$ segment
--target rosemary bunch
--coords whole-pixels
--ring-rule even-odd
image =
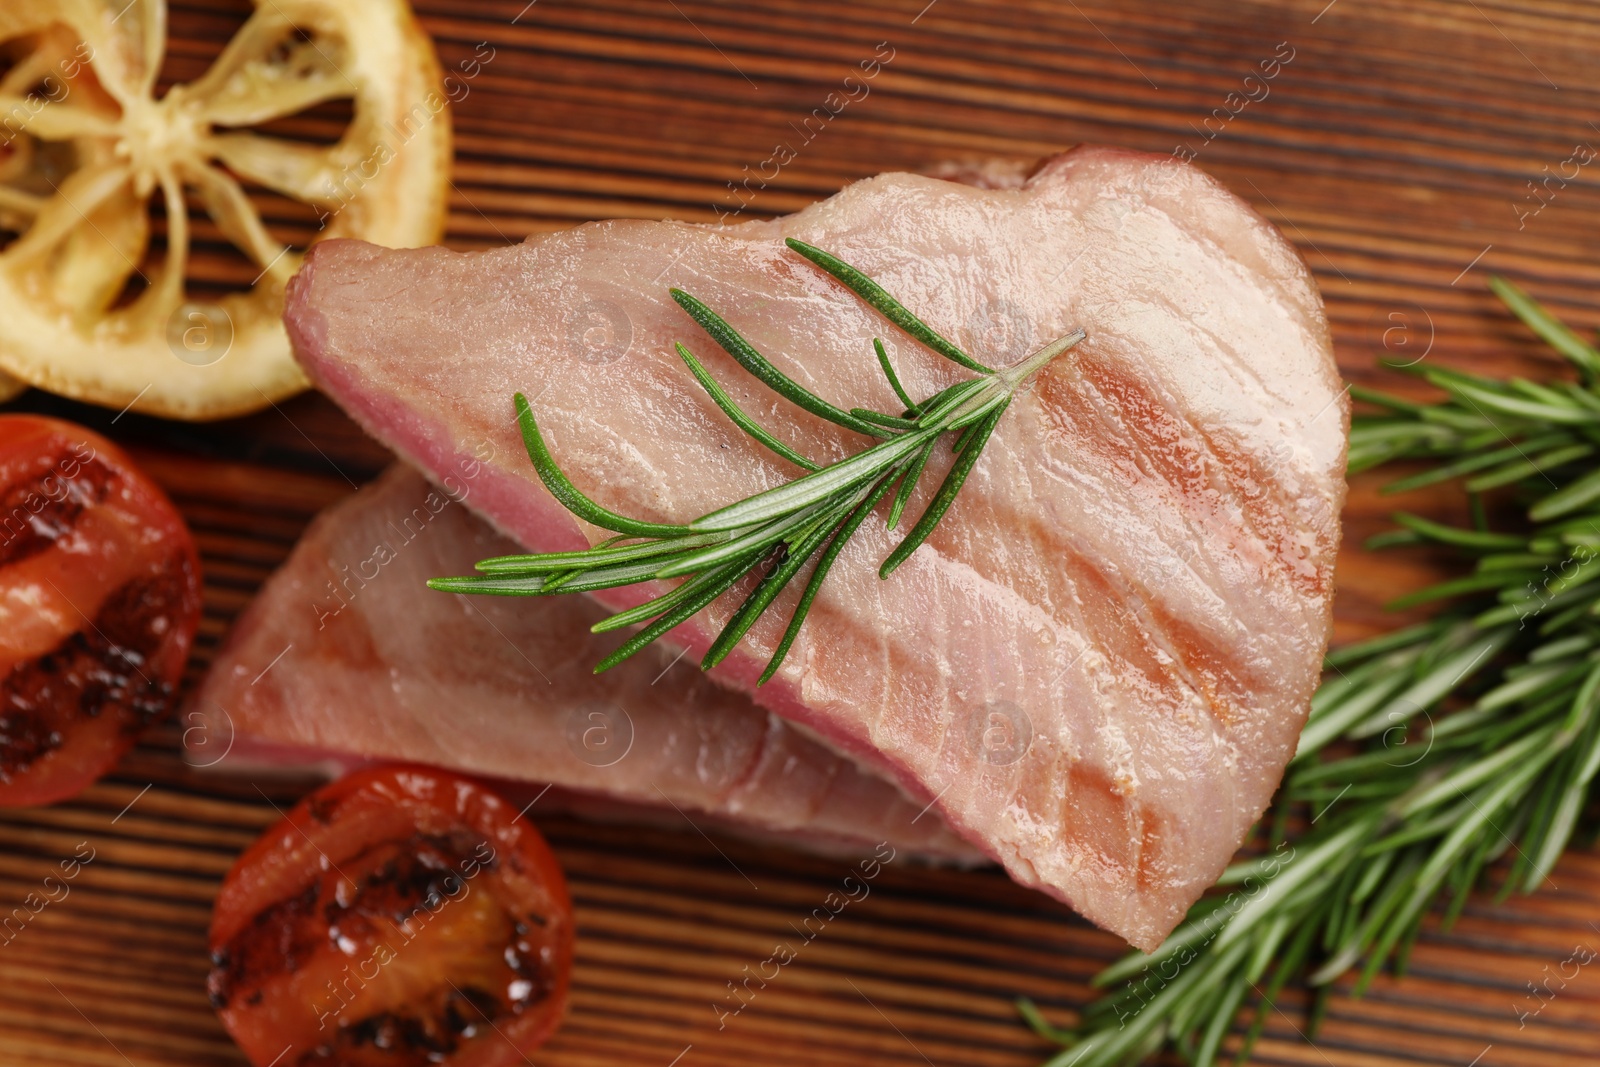
[[[1386,965],[1401,974],[1428,910],[1443,900],[1443,925],[1452,923],[1491,862],[1511,857],[1499,893],[1530,892],[1544,881],[1576,830],[1600,764],[1600,397],[1600,353],[1509,283],[1495,278],[1491,286],[1517,316],[1576,367],[1578,382],[1503,381],[1435,367],[1401,367],[1447,392],[1445,401],[1424,405],[1361,389],[1351,391],[1380,412],[1356,417],[1351,435],[1352,472],[1393,460],[1427,460],[1428,469],[1387,486],[1390,492],[1461,478],[1472,503],[1473,527],[1457,528],[1400,513],[1399,528],[1368,545],[1436,544],[1455,550],[1473,565],[1469,573],[1398,601],[1401,606],[1439,600],[1449,606],[1431,621],[1335,652],[1281,790],[1263,856],[1236,863],[1156,953],[1131,955],[1096,976],[1105,993],[1069,1032],[1054,1028],[1026,1001],[1022,1013],[1038,1032],[1066,1046],[1049,1067],[1121,1067],[1170,1045],[1201,1067],[1215,1063],[1243,1008],[1252,1015],[1236,1057],[1246,1061],[1287,982],[1305,979],[1314,992],[1306,1034],[1314,1034],[1333,981],[1359,965],[1358,996]],[[1502,490],[1527,512],[1525,528],[1490,530],[1481,493]],[[1291,817],[1305,824],[1288,835]]]
[[[683,290],[671,289],[672,298],[722,348],[757,379],[804,410],[878,441],[847,459],[825,466],[812,462],[751,419],[682,343],[675,347],[692,375],[736,426],[767,449],[806,472],[790,482],[679,525],[639,521],[605,509],[578,490],[554,462],[525,396],[514,396],[522,432],[532,463],[552,495],[578,518],[618,535],[583,551],[505,556],[479,562],[477,575],[432,579],[431,588],[449,592],[520,596],[589,592],[662,579],[686,579],[641,606],[614,614],[592,627],[597,633],[647,623],[595,668],[597,673],[613,667],[685,621],[758,569],[765,571],[708,649],[701,666],[708,670],[722,661],[799,572],[817,560],[788,625],[759,681],[764,684],[781,665],[834,561],[859,528],[893,489],[886,525],[895,529],[941,438],[953,434],[954,461],[921,515],[880,566],[884,580],[929,536],[951,506],[1016,392],[1039,371],[1086,336],[1080,329],[1061,337],[1012,366],[995,370],[974,359],[913,314],[871,279],[829,253],[791,238],[786,245],[834,277],[904,332],[947,359],[979,374],[914,402],[898,378],[880,338],[873,339],[877,361],[903,408],[897,415],[866,408],[841,409],[787,377],[712,309]]]

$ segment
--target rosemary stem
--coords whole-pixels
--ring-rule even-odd
[[[1086,330],[1079,328],[1051,342],[1011,367],[1001,369],[996,375],[1006,384],[1008,391],[1013,393],[1033,375],[1064,353],[1086,338]]]

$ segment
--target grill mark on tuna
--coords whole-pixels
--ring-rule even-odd
[[[1138,811],[1140,819],[1139,847],[1136,864],[1136,883],[1140,891],[1148,893],[1164,885],[1163,873],[1167,867],[1162,858],[1163,841],[1168,840],[1164,817],[1148,806],[1140,804]]]
[[[1256,680],[1220,635],[1214,640],[1166,610],[1157,596],[1133,586],[1066,542],[1059,531],[1050,529],[1035,516],[1003,507],[1000,500],[989,498],[982,502],[995,511],[989,520],[1013,538],[1036,547],[1037,557],[1058,563],[1061,582],[1032,593],[1038,610],[1060,622],[1071,622],[1062,609],[1068,603],[1089,644],[1137,675],[1147,687],[1146,697],[1164,704],[1182,703],[1184,693],[1193,694],[1221,729],[1240,722]],[[820,600],[812,608],[812,618],[827,621],[818,631],[850,633],[840,647],[864,647],[867,641],[888,643],[886,677],[922,682],[914,699],[900,699],[901,715],[922,712],[921,730],[944,730],[948,721],[949,679],[926,677],[917,668],[927,664],[927,651],[861,626],[854,616]],[[956,540],[973,534],[937,529],[926,547],[952,560],[971,554],[970,547]],[[981,560],[967,561],[982,578],[1005,586],[1007,581],[985,572]],[[887,718],[876,723],[872,740],[881,747]],[[798,650],[813,649],[803,629]]]
[[[1249,694],[1247,673],[1227,649],[1183,623],[1134,590],[1069,545],[1051,537],[1037,520],[1013,514],[1013,528],[1026,529],[1035,543],[1053,545],[1050,554],[1059,564],[1066,596],[1070,599],[1087,643],[1133,674],[1145,691],[1139,695],[1153,703],[1176,708],[1191,694],[1221,730],[1241,720],[1241,703]],[[864,641],[882,639],[890,643],[890,677],[897,678],[903,690],[894,702],[885,701],[881,717],[870,724],[872,745],[896,751],[888,734],[903,738],[908,732],[925,731],[937,751],[948,743],[942,735],[951,728],[949,678],[928,676],[910,668],[926,662],[926,651],[907,647],[902,640],[868,630],[850,613],[819,599],[810,614],[818,623],[818,631],[849,636],[830,647],[811,643],[804,629],[796,649],[801,655],[828,657],[832,651],[861,647]],[[1061,607],[1047,604],[1042,610],[1062,620]],[[903,691],[909,683],[917,688],[915,694]],[[1118,605],[1137,606],[1138,610],[1119,610]],[[939,549],[937,534],[928,547]],[[1065,655],[1061,666],[1066,667],[1073,656]]]
[[[1289,510],[1272,508],[1266,487],[1271,485],[1271,472],[1263,470],[1255,458],[1221,435],[1200,431],[1211,454],[1225,469],[1262,541],[1272,548],[1274,558],[1293,584],[1310,597],[1321,598],[1331,597],[1335,535],[1333,523],[1301,515],[1304,524],[1315,528],[1310,543],[1296,535]],[[1322,560],[1320,565],[1313,563],[1313,558]]]
[[[1086,354],[1077,361],[1077,374],[1047,374],[1040,377],[1037,394],[1049,422],[1079,442],[1088,442],[1117,469],[1161,479],[1197,522],[1214,528],[1242,552],[1252,540],[1262,552],[1258,562],[1285,575],[1293,585],[1311,596],[1324,597],[1331,591],[1331,562],[1319,567],[1307,560],[1311,554],[1331,560],[1332,531],[1319,529],[1314,554],[1294,533],[1289,515],[1274,506],[1270,491],[1279,476],[1258,458],[1222,436],[1182,420],[1143,384],[1106,362]]]
[[[1205,633],[1169,611],[1159,599],[1152,598],[1144,605],[1151,618],[1153,630],[1165,637],[1169,652],[1184,668],[1184,675],[1188,683],[1200,697],[1214,718],[1227,730],[1238,725],[1247,719],[1252,693],[1257,687],[1238,659],[1222,652],[1227,646],[1208,639]]]
[[[1117,657],[1123,666],[1135,672],[1156,692],[1196,689],[1190,681],[1172,667],[1181,661],[1169,656],[1172,663],[1162,662],[1162,649],[1151,640],[1152,634],[1138,612],[1117,610],[1121,603],[1136,603],[1122,585],[1080,553],[1069,549],[1063,561],[1078,601],[1088,644],[1106,654]]]
[[[48,471],[36,477],[9,486],[0,497],[0,567],[6,567],[48,550],[71,531],[84,511],[102,502],[116,474],[98,459],[83,460],[63,455],[56,458]],[[61,472],[70,468],[74,471],[70,476]]]
[[[1039,557],[1055,559],[1087,642],[1139,677],[1147,688],[1146,697],[1163,705],[1181,703],[1185,693],[1194,695],[1220,727],[1229,728],[1241,719],[1240,706],[1248,699],[1250,676],[1227,644],[1212,639],[1167,610],[1159,597],[1135,588],[1047,530],[1037,519],[1014,513],[1011,517],[1012,529],[1026,529],[1033,543],[1042,546]],[[1060,609],[1043,608],[1060,620]]]
[[[55,648],[37,658],[14,665],[0,684],[0,781],[7,781],[61,746],[73,722],[80,717],[96,718],[107,713],[121,715],[125,731],[136,734],[171,706],[175,688],[150,666],[164,645],[186,594],[188,561],[175,555],[157,575],[134,579],[113,592],[86,627],[69,635]]]
[[[1140,861],[1142,837],[1132,824],[1138,819],[1137,809],[1117,787],[1106,770],[1079,762],[1068,771],[1067,788],[1061,816],[1063,837],[1077,846],[1080,854],[1095,860],[1100,876],[1115,885],[1139,884],[1141,878]]]

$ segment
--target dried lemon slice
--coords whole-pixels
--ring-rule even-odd
[[[449,185],[450,127],[439,62],[403,0],[264,0],[202,78],[154,95],[167,32],[165,0],[5,0],[0,5],[0,44],[15,60],[0,81],[0,230],[18,235],[0,251],[0,373],[79,400],[176,418],[213,419],[255,410],[308,385],[292,358],[280,317],[284,284],[300,265],[301,253],[274,238],[244,189],[250,183],[312,206],[319,217],[314,238],[356,237],[397,248],[434,243],[441,237]],[[185,280],[191,241],[191,200],[260,272],[247,289],[204,302],[190,299]],[[302,142],[249,129],[340,98],[350,100],[351,120],[336,144]],[[165,206],[165,253],[141,268],[152,234],[147,204],[158,195]]]

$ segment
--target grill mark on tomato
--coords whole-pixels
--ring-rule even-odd
[[[465,899],[471,878],[461,873],[470,857],[479,865],[473,877],[496,870],[500,857],[477,858],[486,840],[462,827],[448,833],[375,843],[340,865],[347,870],[366,869],[352,893],[340,869],[308,885],[303,892],[263,909],[213,957],[207,988],[213,1006],[221,1010],[242,994],[245,1004],[258,1004],[272,978],[301,970],[320,951],[346,956],[339,946],[343,939],[361,946],[351,964],[389,945],[387,966],[402,966],[404,948],[421,930],[410,925],[426,910],[432,916]],[[522,1012],[552,994],[555,976],[546,973],[537,950],[524,941],[533,928],[549,922],[544,915],[506,916],[513,935],[499,958],[507,974],[527,983],[527,992],[514,1001],[466,982],[437,985],[428,997],[409,1005],[415,1012],[378,1011],[360,1018],[340,1019],[324,1044],[304,1051],[294,1063],[346,1062],[344,1057],[395,1065],[432,1062],[456,1052],[465,1041],[472,1040],[483,1021]],[[336,1017],[345,1007],[340,988],[325,994]],[[376,978],[349,975],[348,965],[340,978],[359,982],[358,990]],[[331,821],[338,811],[331,807],[320,814]]]
[[[47,472],[34,478],[8,486],[0,497],[0,567],[9,566],[48,550],[71,531],[84,511],[104,501],[117,474],[98,459],[83,460],[63,455],[56,458]],[[71,477],[60,473],[70,465],[75,469]]]
[[[97,718],[105,713],[119,715],[125,732],[138,733],[172,706],[176,686],[151,665],[179,626],[190,587],[187,558],[175,555],[159,573],[129,581],[108,596],[94,619],[46,654],[13,666],[0,685],[0,783],[8,781],[63,744],[78,717]]]
[[[323,916],[330,926],[330,938],[336,937],[337,924],[344,915],[381,916],[398,925],[408,922],[433,901],[455,897],[452,887],[465,881],[458,868],[486,841],[463,830],[444,835],[425,835],[418,838],[410,852],[399,851],[399,846],[384,844],[367,849],[357,857],[356,865],[360,866],[375,853],[392,848],[396,853],[363,877],[358,897],[346,905],[335,899],[327,903]]]
[[[384,864],[364,875],[352,900],[342,905],[336,896],[324,900],[322,882],[311,881],[301,893],[266,907],[212,959],[216,969],[208,982],[214,1005],[225,1006],[242,987],[258,988],[273,974],[296,972],[310,956],[336,939],[337,924],[347,914],[364,914],[372,918],[374,905],[381,905],[385,918],[402,924],[427,903],[427,889],[455,871],[453,865],[430,862],[449,849],[439,847],[443,839],[412,838],[416,850],[403,876],[397,863]],[[343,865],[356,870],[378,850],[399,848],[395,842],[381,842],[346,860]],[[325,803],[311,814],[322,825],[329,825],[337,807]],[[413,890],[404,908],[396,908],[396,888],[405,880]],[[372,893],[390,898],[382,901]],[[464,856],[452,857],[458,863]]]
[[[240,991],[248,990],[246,1001],[253,1005],[261,1000],[263,989],[257,978],[264,974],[296,971],[316,951],[325,945],[327,936],[304,919],[315,914],[320,895],[318,884],[314,881],[293,897],[276,903],[254,916],[248,925],[224,946],[212,954],[213,969],[208,976],[207,991],[212,1005],[219,1009],[227,1006]]]
[[[306,801],[306,810],[308,814],[314,821],[323,826],[331,825],[336,808],[334,802],[328,799],[314,795]]]

